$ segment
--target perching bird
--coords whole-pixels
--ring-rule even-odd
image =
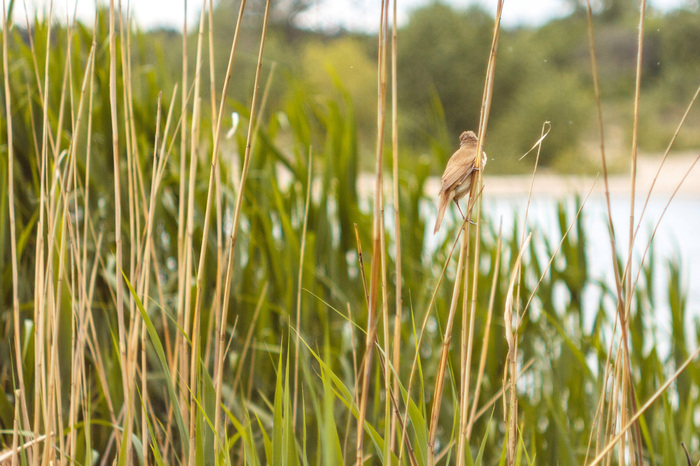
[[[438,214],[433,234],[437,233],[440,227],[447,207],[451,201],[455,202],[459,208],[458,200],[469,194],[472,181],[477,170],[486,165],[487,158],[486,154],[482,151],[482,160],[479,168],[475,167],[478,139],[473,131],[465,131],[460,136],[460,147],[451,157],[448,162],[442,177],[442,185],[439,195],[439,201]]]

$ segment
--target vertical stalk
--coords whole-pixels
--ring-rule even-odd
[[[237,199],[235,208],[231,233],[229,259],[225,284],[224,299],[222,309],[223,317],[227,314],[228,301],[233,261],[244,191],[249,168],[252,145],[255,135],[254,129],[257,116],[257,104],[262,62],[269,16],[270,0],[268,0],[265,7],[259,51],[251,105],[245,155]],[[231,71],[242,13],[246,1],[242,1],[236,30],[229,60],[229,65],[217,121],[217,130],[214,147],[214,161],[217,161],[218,146],[221,135],[221,127],[222,115],[226,92],[230,78]],[[220,416],[219,402],[220,404],[223,362],[223,346],[218,351],[219,356],[216,386],[217,394],[217,408],[216,417]],[[206,237],[212,192],[212,184],[214,179],[213,172],[210,178],[204,227],[204,239]],[[200,305],[201,288],[198,281],[195,313],[197,313]],[[218,344],[223,345],[225,325],[226,319],[222,318],[222,323],[220,337]],[[203,265],[202,261],[206,240],[203,240],[203,248],[200,257],[200,272]],[[212,163],[212,170],[215,170],[215,163]],[[218,425],[215,420],[215,425],[218,430]],[[201,273],[197,275],[199,281]],[[216,435],[221,435],[217,430]]]
[[[491,288],[487,318],[484,328],[484,335],[482,343],[481,353],[478,372],[475,386],[475,390],[468,422],[465,434],[465,439],[467,443],[471,437],[471,433],[474,421],[476,420],[476,415],[482,379],[485,368],[493,310],[500,269],[502,239],[501,228],[499,228],[498,240],[496,246],[496,256],[493,268],[494,272]],[[460,455],[458,458],[462,458]]]
[[[469,245],[468,227],[463,222],[462,227],[462,240],[460,252],[454,284],[449,312],[444,334],[440,359],[435,384],[428,437],[428,465],[433,465],[435,462],[435,443],[444,384],[445,375],[449,353],[449,349],[453,324],[456,315],[456,311],[460,293],[460,287],[462,283],[462,277],[465,271],[466,258]],[[467,217],[468,219],[471,212],[468,210]]]
[[[392,75],[392,147],[393,181],[394,224],[395,234],[395,279],[396,283],[395,296],[395,307],[393,350],[393,365],[397,375],[394,379],[393,390],[395,394],[399,393],[399,384],[401,344],[402,300],[402,271],[401,248],[401,229],[399,183],[399,156],[398,141],[397,74],[397,0],[393,1],[392,30],[392,61],[391,65]],[[394,444],[398,412],[395,411],[392,416],[390,441],[391,451],[394,451]]]
[[[631,170],[630,204],[629,240],[628,257],[624,275],[626,279],[625,308],[624,318],[621,322],[624,355],[623,381],[621,394],[623,402],[628,401],[632,416],[636,414],[637,409],[631,370],[631,357],[629,353],[628,338],[629,327],[628,320],[633,298],[632,277],[632,259],[635,235],[634,234],[634,218],[636,194],[636,180],[638,145],[638,133],[641,87],[642,63],[644,32],[644,23],[646,8],[646,0],[641,0],[638,33],[638,47],[636,65],[633,130],[632,139]],[[632,429],[630,441],[631,460],[633,464],[642,464],[642,442],[639,424],[635,424]],[[625,410],[624,415],[628,415]]]
[[[35,259],[34,320],[35,367],[34,408],[33,431],[36,436],[41,432],[41,419],[47,420],[46,403],[42,404],[41,400],[46,396],[46,385],[45,374],[46,360],[44,338],[47,316],[47,297],[44,291],[47,281],[45,266],[45,242],[47,215],[49,172],[48,149],[50,128],[48,120],[49,104],[48,96],[49,92],[49,77],[51,26],[53,19],[53,3],[50,3],[46,45],[46,51],[44,75],[44,88],[42,104],[42,137],[40,165],[40,187],[39,220],[37,228],[37,242]],[[37,452],[33,457],[33,465],[38,466],[40,456]],[[49,441],[44,443],[44,456],[48,456],[47,448]],[[37,85],[41,87],[41,81]]]
[[[122,265],[122,248],[121,225],[122,214],[121,209],[121,188],[119,134],[117,114],[116,47],[114,0],[110,0],[109,32],[110,72],[109,82],[113,161],[114,183],[115,223],[115,237],[116,249],[115,276],[120,278]],[[131,423],[128,418],[131,414],[131,394],[129,390],[130,384],[128,379],[127,362],[126,333],[124,314],[124,302],[122,282],[118,278],[118,283],[116,287],[116,309],[118,324],[118,340],[121,363],[122,386],[124,395],[126,410],[124,424],[128,427]],[[123,434],[126,438],[126,454],[129,459],[131,448],[131,440],[130,429],[126,428]]]
[[[185,263],[189,264],[192,253],[192,249],[194,222],[194,207],[196,168],[198,159],[199,143],[199,132],[201,101],[200,96],[203,33],[205,8],[202,8],[200,17],[195,68],[193,107],[190,140],[190,157],[191,161],[188,212],[186,251],[188,259]],[[197,406],[194,399],[198,396],[197,387],[199,370],[200,338],[200,322],[199,309],[196,309],[191,338],[192,344],[190,357],[189,376],[189,404],[190,447],[189,451],[190,465],[194,461],[195,449],[194,443],[195,435]],[[187,291],[185,307],[185,336],[189,328],[189,293]],[[200,267],[197,278],[198,283],[201,279],[203,258],[206,252],[203,248],[200,259]]]
[[[381,4],[378,63],[378,90],[377,123],[376,165],[375,194],[373,212],[373,246],[369,290],[369,298],[367,332],[364,361],[364,370],[361,375],[361,386],[358,417],[356,447],[356,458],[358,466],[362,464],[363,452],[364,428],[368,397],[369,382],[372,371],[372,361],[378,321],[377,314],[377,302],[380,284],[380,278],[382,267],[382,241],[383,229],[382,225],[383,205],[382,193],[383,147],[383,136],[385,120],[386,64],[386,14],[388,7],[387,0],[382,0]],[[387,405],[391,402],[387,399]],[[390,356],[385,354],[386,359]]]
[[[3,78],[4,85],[8,159],[8,198],[10,233],[11,261],[12,273],[12,300],[14,331],[14,340],[15,364],[17,373],[18,387],[15,398],[16,408],[22,407],[23,424],[29,429],[29,423],[26,402],[22,355],[20,337],[20,326],[19,293],[18,288],[19,284],[17,251],[14,190],[14,158],[11,95],[9,80],[8,47],[8,30],[5,1],[3,0],[3,16],[2,33],[3,41],[2,45],[3,51]],[[15,425],[19,422],[19,412],[16,411]],[[13,463],[17,458],[13,456]],[[13,445],[15,440],[13,437]]]
[[[183,130],[187,126],[188,78],[187,33],[187,0],[184,0],[182,43],[182,68],[181,109],[182,129],[180,133],[178,215],[178,283],[177,306],[177,326],[183,330],[185,326],[184,308],[185,304],[185,287],[189,288],[188,281],[190,271],[186,264],[185,230],[186,222],[185,215],[186,211],[186,185],[187,173],[186,169],[187,153],[187,131]],[[185,340],[181,332],[175,331],[174,365],[180,369],[172,372],[173,382],[179,389],[179,401],[182,411],[183,421],[187,422],[188,413],[185,407],[185,400],[186,390],[184,386],[184,378],[187,371],[185,352]],[[184,458],[184,446],[185,442],[182,438],[182,455]],[[180,380],[175,383],[176,377]]]

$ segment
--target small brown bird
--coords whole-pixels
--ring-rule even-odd
[[[478,141],[477,137],[473,131],[465,131],[460,136],[460,147],[451,157],[442,176],[442,185],[439,195],[439,204],[437,220],[435,225],[434,234],[437,233],[440,227],[447,207],[451,200],[455,202],[459,208],[458,200],[469,194],[472,182],[476,171],[485,166],[487,159],[486,155],[482,150],[482,159],[479,169],[475,165],[477,154],[477,145]]]

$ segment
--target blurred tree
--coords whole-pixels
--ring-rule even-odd
[[[276,0],[271,2],[270,11],[270,22],[275,26],[282,29],[289,39],[296,39],[305,34],[298,27],[296,23],[296,18],[314,4],[317,0]],[[216,3],[215,8],[217,13],[226,14],[235,18],[240,7],[240,1],[227,1],[221,0]],[[265,8],[266,0],[249,0],[246,5],[246,11],[256,16],[263,15]]]
[[[477,129],[486,64],[490,47],[493,19],[479,7],[472,7],[465,11],[458,11],[441,2],[436,2],[413,12],[408,23],[401,31],[398,46],[398,73],[399,99],[408,139],[415,143],[417,138],[429,139],[426,109],[433,107],[428,90],[434,89],[444,109],[448,129],[455,143],[461,130]]]
[[[361,41],[351,36],[347,36],[331,41],[308,41],[302,51],[301,62],[303,80],[309,97],[316,99],[339,99],[339,84],[347,91],[352,101],[357,120],[358,130],[365,141],[376,133],[377,78],[376,63],[368,56]]]
[[[592,11],[602,19],[607,22],[619,22],[620,20],[634,16],[638,12],[639,2],[635,0],[598,0],[592,3]],[[585,12],[588,4],[587,0],[566,0],[565,2],[575,14]]]

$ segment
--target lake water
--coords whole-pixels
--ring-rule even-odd
[[[669,309],[667,291],[668,269],[667,263],[670,258],[681,264],[681,284],[687,294],[688,320],[687,325],[692,325],[692,320],[700,316],[700,216],[700,198],[694,196],[674,198],[662,218],[662,214],[668,201],[668,194],[651,198],[645,212],[633,250],[635,261],[632,278],[636,277],[640,260],[647,246],[650,237],[660,218],[660,223],[654,239],[654,250],[657,279],[654,285],[657,296],[654,313],[662,328],[667,328]],[[582,211],[587,240],[586,249],[592,278],[603,280],[612,286],[614,282],[605,198],[601,195],[591,195]],[[572,196],[562,198],[549,195],[533,195],[528,215],[531,231],[538,231],[548,237],[556,245],[561,238],[558,227],[556,206],[558,199],[567,199],[567,222],[574,218],[576,206]],[[485,195],[483,209],[490,220],[497,223],[502,219],[505,236],[512,236],[515,213],[522,219],[527,201],[527,195]],[[616,246],[618,253],[627,258],[629,238],[629,195],[611,195],[611,209],[614,227],[617,239]],[[598,298],[594,293],[584,297],[584,307],[595,306]],[[645,201],[642,197],[635,205],[635,228]]]

